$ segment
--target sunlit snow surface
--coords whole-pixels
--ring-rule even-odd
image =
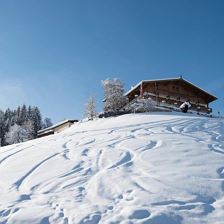
[[[62,133],[50,136],[21,144],[0,148],[0,223],[21,224],[51,223],[56,224],[95,224],[100,223],[104,224],[115,223],[129,224],[133,223],[156,224],[197,224],[201,223],[224,224],[224,121],[220,119],[169,113],[155,113],[153,114],[134,114],[77,124]]]

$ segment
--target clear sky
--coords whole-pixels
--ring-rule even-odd
[[[97,98],[99,110],[101,110],[103,94],[101,80],[114,77],[120,78],[125,84],[126,89],[144,79],[150,79],[182,76],[195,84],[217,96],[219,100],[212,104],[213,108],[223,114],[224,94],[224,0],[104,0],[20,0],[0,0],[0,108],[14,107],[23,103],[39,106],[44,116],[49,116],[56,122],[66,118],[82,118],[84,105],[89,95],[95,94]]]

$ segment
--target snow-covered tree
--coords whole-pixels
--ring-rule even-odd
[[[11,110],[9,108],[5,111],[4,116],[4,130],[3,128],[4,135],[5,137],[5,135],[9,130],[10,127],[15,124],[16,112]],[[7,143],[4,141],[3,145],[4,145]]]
[[[52,126],[53,124],[50,118],[45,118],[43,122],[42,127],[44,129]]]
[[[89,120],[93,120],[97,115],[96,106],[96,98],[94,96],[90,96],[85,106],[85,117],[89,119]]]
[[[34,128],[34,124],[32,120],[27,120],[22,126],[26,131],[27,132],[27,136],[29,140],[34,139],[36,134]]]
[[[125,92],[123,84],[119,79],[113,78],[115,79],[107,79],[102,81],[102,85],[104,89],[104,103],[105,101],[104,107],[104,111],[107,112],[109,111],[116,112],[122,109],[126,103],[127,101],[127,99],[125,95],[124,94]]]
[[[6,142],[9,144],[11,144],[23,142],[29,140],[29,138],[27,130],[23,127],[20,126],[16,124],[14,124],[14,125],[10,127],[9,131],[6,135]]]
[[[40,111],[38,107],[34,107],[23,105],[22,107],[18,106],[15,110],[8,109],[4,112],[0,110],[0,146],[8,145],[10,141],[6,142],[6,133],[8,136],[8,140],[10,135],[9,133],[15,132],[16,126],[15,126],[13,130],[12,128],[15,124],[21,127],[19,130],[24,129],[27,133],[27,139],[32,139],[36,137],[37,137],[37,131],[41,129],[43,124],[47,126],[51,126],[52,124],[49,118],[47,118],[43,123],[42,121],[41,115]]]

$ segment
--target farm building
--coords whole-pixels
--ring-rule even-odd
[[[41,130],[39,131],[38,132],[38,137],[42,137],[53,134],[58,133],[68,128],[73,124],[76,122],[78,122],[78,120],[65,120],[52,126]]]
[[[152,80],[144,80],[140,82],[135,86],[130,89],[126,94],[127,97],[130,103],[137,98],[150,98],[155,101],[157,106],[163,107],[174,108],[178,108],[184,101],[189,101],[191,105],[191,110],[204,113],[211,113],[212,109],[209,106],[209,104],[218,98],[197,86],[186,80],[181,76],[177,78],[164,79]]]

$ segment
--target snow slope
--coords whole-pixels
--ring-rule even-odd
[[[79,224],[116,223],[129,224],[133,223],[156,224],[196,224],[201,223],[224,224],[224,121],[220,119],[209,118],[170,113],[153,113],[151,114],[134,114],[77,124],[62,133],[16,145],[0,148],[0,223],[20,224],[75,223]]]

